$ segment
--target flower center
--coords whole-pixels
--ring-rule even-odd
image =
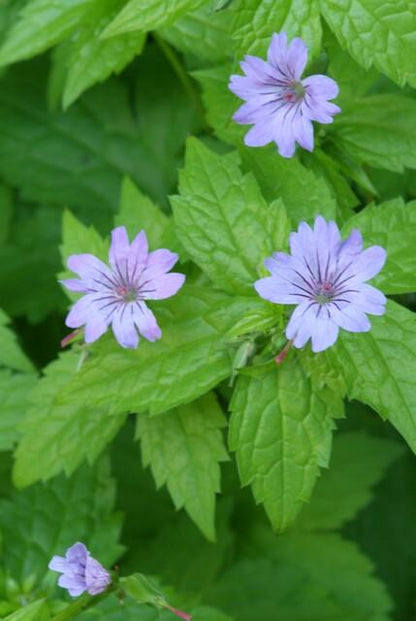
[[[133,287],[128,287],[124,285],[121,285],[116,288],[116,293],[121,297],[124,302],[135,302],[137,299],[137,290]]]
[[[314,300],[320,304],[324,304],[328,303],[333,299],[334,295],[332,284],[328,281],[324,281],[323,283],[320,283],[314,293]]]
[[[293,82],[288,85],[283,95],[284,100],[288,103],[295,103],[304,97],[305,93],[305,88],[301,82]]]

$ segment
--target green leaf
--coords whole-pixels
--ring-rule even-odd
[[[4,618],[5,621],[48,621],[50,618],[50,613],[47,605],[45,600],[41,599],[25,606],[21,608],[9,615]]]
[[[205,287],[185,286],[179,294],[159,304],[155,313],[162,328],[163,336],[157,343],[141,342],[137,350],[123,350],[112,337],[104,338],[94,346],[92,355],[61,391],[58,401],[63,407],[84,407],[86,402],[92,407],[109,408],[109,413],[118,414],[128,411],[139,412],[150,410],[150,415],[162,413],[181,404],[190,402],[204,394],[232,373],[232,354],[226,342],[226,335],[230,328],[243,313],[255,308],[259,303],[257,299],[233,298]]]
[[[227,453],[224,446],[221,430],[226,424],[222,411],[213,393],[209,393],[203,397],[187,405],[183,405],[156,417],[151,417],[145,414],[138,415],[137,424],[137,436],[141,442],[143,465],[150,466],[158,488],[166,484],[177,510],[184,507],[190,516],[209,540],[215,540],[215,494],[220,491],[220,473],[219,462],[227,460]]]
[[[233,56],[233,48],[230,33],[233,16],[230,11],[222,11],[214,12],[208,4],[195,11],[184,15],[171,24],[160,29],[159,34],[181,52],[193,57],[197,57],[199,61],[209,64],[220,63]]]
[[[83,18],[81,27],[74,38],[68,42],[68,48],[65,55],[65,61],[68,68],[63,95],[63,107],[66,108],[70,105],[87,89],[98,82],[102,82],[114,73],[118,73],[142,51],[146,38],[145,34],[139,32],[129,33],[114,37],[110,40],[102,40],[99,35],[111,21],[124,2],[121,0],[95,0],[91,8]]]
[[[139,573],[136,573],[130,576],[121,578],[120,583],[126,594],[134,599],[138,604],[149,604],[158,607],[165,602],[165,597],[159,587],[151,578]]]
[[[331,133],[343,149],[359,163],[365,163],[376,168],[381,168],[398,172],[403,172],[405,167],[416,168],[416,100],[395,94],[381,94],[355,100],[353,107],[343,110],[343,114],[339,116]]]
[[[180,239],[192,258],[207,275],[220,287],[230,292],[246,294],[254,291],[253,284],[257,277],[257,270],[268,253],[277,249],[276,245],[281,223],[276,216],[278,214],[277,205],[267,206],[252,175],[243,176],[239,168],[239,158],[235,152],[220,156],[212,152],[195,139],[188,139],[185,168],[180,175],[180,196],[171,198],[175,221]],[[286,217],[282,225],[286,226]]]
[[[322,177],[318,177],[304,166],[296,158],[284,159],[277,154],[275,147],[264,149],[256,149],[241,147],[240,152],[245,170],[252,170],[266,200],[271,201],[279,197],[283,200],[293,225],[302,220],[313,221],[315,215],[322,215],[328,219],[334,219],[336,215],[336,204],[327,183]]]
[[[357,62],[367,70],[373,65],[397,83],[402,86],[407,82],[416,87],[416,67],[414,61],[416,50],[416,43],[413,34],[416,29],[416,6],[406,0],[397,0],[393,3],[376,0],[320,0],[320,6],[323,16],[336,36],[341,46],[349,52]]]
[[[4,535],[2,561],[5,571],[21,585],[26,578],[32,577],[37,584],[49,589],[56,584],[56,574],[48,573],[47,566],[53,554],[63,555],[68,547],[77,541],[82,541],[89,546],[92,555],[105,565],[109,565],[115,561],[124,548],[117,543],[121,526],[121,516],[113,512],[115,497],[115,486],[110,474],[108,460],[99,462],[94,468],[85,466],[78,470],[69,480],[62,475],[45,484],[39,483],[23,491],[15,492],[10,500],[0,501],[0,525]]]
[[[51,0],[30,0],[21,12],[20,18],[13,26],[9,32],[6,41],[0,49],[0,65],[4,65],[21,60],[30,58],[35,55],[40,53],[59,42],[70,34],[78,24],[91,6],[97,0]]]
[[[0,308],[0,367],[3,366],[19,371],[28,373],[34,370],[33,365],[20,348],[17,342],[15,333],[7,327],[9,319],[5,313]]]
[[[243,54],[251,54],[259,56],[264,56],[269,45],[273,33],[285,31],[290,39],[296,36],[301,37],[312,51],[315,56],[319,50],[322,32],[320,20],[318,3],[313,0],[282,0],[278,2],[271,0],[241,0],[233,29],[233,36],[236,40],[238,58],[242,60]]]
[[[333,416],[339,416],[340,400],[334,397],[332,401],[312,391],[311,383],[295,357],[290,357],[281,367],[268,370],[260,377],[241,376],[236,385],[230,407],[232,412],[229,441],[230,449],[236,451],[240,477],[243,485],[251,484],[256,502],[263,503],[274,528],[280,532],[289,526],[310,496],[321,467],[327,467],[331,448],[332,431],[334,427]]]
[[[6,186],[0,184],[0,247],[5,243],[9,235],[11,222],[13,216],[14,206],[11,190]]]
[[[78,368],[84,356],[79,349],[62,353],[60,357],[45,368],[45,374],[31,394],[31,404],[21,425],[23,435],[16,452],[16,461],[14,469],[14,483],[21,488],[37,480],[46,480],[63,470],[68,476],[85,460],[91,464],[115,435],[124,421],[124,412],[120,411],[115,415],[111,413],[109,407],[104,404],[96,407],[92,391],[86,401],[61,402],[61,392],[79,373]]]
[[[205,0],[130,0],[105,30],[102,35],[103,38],[112,37],[119,34],[137,30],[144,32],[158,28],[173,21],[178,18],[184,13],[188,11],[193,11],[203,4]]]
[[[11,450],[21,434],[18,430],[20,421],[24,416],[27,410],[27,397],[36,384],[37,378],[36,373],[15,374],[8,370],[0,370],[0,451]]]
[[[416,451],[416,395],[413,387],[416,370],[416,315],[392,301],[388,301],[385,316],[372,318],[372,331],[364,334],[353,334],[342,331],[336,345],[328,350],[328,354],[336,369],[343,374],[347,387],[347,394],[350,399],[357,399],[370,406],[384,418],[389,420],[404,438],[415,453]]]
[[[374,244],[383,246],[387,252],[387,262],[380,274],[373,281],[374,285],[388,294],[402,294],[416,291],[416,256],[414,250],[416,246],[416,200],[405,204],[401,197],[378,205],[370,205],[349,220],[344,228],[343,232],[350,233],[353,228],[358,228],[361,232],[366,246]]]
[[[349,521],[372,500],[373,496],[372,488],[383,478],[387,469],[404,451],[399,443],[371,436],[358,432],[352,432],[335,435],[329,471],[323,472],[322,476],[318,481],[310,504],[306,505],[296,523],[296,529],[309,530],[325,530],[339,528]]]

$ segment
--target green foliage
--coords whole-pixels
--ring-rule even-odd
[[[339,42],[364,68],[368,69],[373,65],[397,83],[402,86],[407,82],[416,87],[416,70],[413,60],[416,49],[416,43],[413,36],[416,26],[416,11],[414,5],[406,0],[398,0],[393,3],[376,0],[321,0],[320,5],[323,16],[336,36]]]
[[[50,619],[50,615],[47,604],[44,599],[42,599],[27,605],[8,615],[5,618],[6,621],[47,621]]]
[[[405,167],[416,168],[416,133],[415,129],[416,119],[416,100],[395,94],[380,94],[365,98],[356,99],[353,107],[347,108],[337,121],[334,131],[335,141],[340,144],[355,161],[373,166],[402,173]]]
[[[329,403],[317,394],[312,392],[311,384],[294,357],[284,363],[281,368],[273,368],[258,377],[248,377],[242,376],[238,379],[231,404],[232,416],[230,423],[230,449],[237,451],[237,461],[243,486],[251,483],[255,500],[263,503],[274,528],[280,532],[292,523],[305,501],[309,499],[320,468],[328,465],[333,427],[333,417],[339,415],[340,404],[335,396]]]
[[[148,31],[158,28],[175,20],[187,11],[193,11],[203,4],[204,0],[129,0],[125,6],[105,30],[102,37],[112,37],[119,34],[137,30],[142,31]]]
[[[236,40],[238,57],[242,59],[243,55],[248,53],[260,56],[264,55],[273,32],[285,31],[290,38],[297,36],[303,38],[315,55],[319,51],[321,36],[321,26],[319,14],[319,5],[313,0],[284,0],[277,3],[272,0],[241,0],[233,29],[233,35]]]
[[[115,494],[114,482],[110,475],[108,462],[104,459],[93,468],[85,466],[77,471],[69,480],[62,475],[46,484],[40,483],[26,490],[14,493],[11,498],[0,502],[0,526],[4,535],[3,543],[2,564],[4,572],[20,584],[30,577],[36,584],[43,584],[43,588],[50,589],[55,580],[51,580],[53,574],[47,574],[47,565],[53,555],[64,553],[67,547],[79,540],[89,545],[91,552],[105,564],[113,563],[124,549],[118,542],[121,523],[120,515],[113,513]]]
[[[137,436],[141,442],[143,465],[150,466],[158,488],[166,484],[177,509],[184,507],[209,540],[215,540],[214,516],[215,508],[215,494],[220,491],[220,475],[219,462],[227,459],[227,453],[224,446],[221,430],[226,424],[222,411],[214,395],[210,393],[198,400],[156,417],[150,417],[144,414],[138,416]]]
[[[30,361],[21,349],[17,343],[16,336],[11,329],[7,327],[9,320],[5,313],[0,310],[0,367],[5,366],[11,369],[24,372],[29,372],[33,371],[33,367]]]
[[[361,231],[366,245],[377,244],[385,248],[387,252],[387,262],[381,273],[374,280],[374,284],[388,294],[410,293],[416,290],[416,258],[414,250],[416,246],[416,201],[405,204],[403,199],[399,198],[379,205],[370,205],[348,221],[345,232],[349,232],[356,227]]]
[[[36,374],[32,373],[16,374],[8,370],[0,370],[0,451],[11,450],[20,436],[19,429],[19,423],[26,413],[27,407],[27,397],[36,384],[37,378]]]

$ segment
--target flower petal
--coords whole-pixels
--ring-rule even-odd
[[[134,321],[141,335],[148,340],[153,342],[161,338],[162,333],[152,312],[143,301],[135,304]]]
[[[100,337],[107,331],[108,327],[108,323],[105,318],[98,314],[89,319],[85,327],[84,337],[85,343],[91,343],[95,341]]]
[[[168,273],[155,278],[146,285],[146,290],[139,292],[143,294],[145,299],[165,299],[174,295],[175,295],[185,282],[185,275],[178,273]]]
[[[299,38],[294,38],[291,42],[288,48],[287,55],[287,64],[289,69],[295,80],[299,80],[305,68],[307,61],[308,54],[307,47],[303,40]]]
[[[345,330],[352,332],[368,332],[371,328],[371,324],[365,313],[363,312],[353,304],[348,304],[341,308],[337,308],[334,304],[331,304],[331,316],[337,325]]]
[[[67,570],[68,562],[66,558],[60,556],[54,555],[48,564],[48,568],[54,571],[62,572],[62,573],[66,571]]]
[[[64,286],[69,290],[72,291],[85,293],[89,290],[89,286],[83,281],[78,279],[66,279],[64,280],[59,280],[58,282]]]
[[[339,90],[337,83],[332,79],[324,75],[317,74],[308,77],[302,80],[302,84],[306,89],[309,95],[317,100],[330,100],[338,96]]]
[[[374,287],[365,283],[361,283],[359,286],[358,292],[349,294],[349,299],[352,304],[363,312],[375,315],[383,315],[385,311],[386,298],[383,293]]]
[[[72,563],[73,562],[85,564],[89,553],[87,548],[82,542],[77,542],[67,549],[66,555],[66,559]]]
[[[276,276],[272,276],[257,280],[254,284],[254,287],[257,292],[262,298],[274,303],[283,304],[297,304],[302,301],[302,297],[299,296],[298,290],[294,287],[292,283],[283,280],[283,279]]]
[[[301,147],[309,151],[313,151],[314,145],[314,141],[313,126],[310,120],[306,116],[302,114],[297,117],[296,121],[293,126],[295,139]]]
[[[178,260],[178,254],[165,249],[158,249],[158,250],[151,252],[148,256],[144,274],[145,279],[149,278],[153,278],[166,273],[173,267]]]
[[[111,266],[113,270],[115,270],[116,264],[127,257],[128,251],[130,246],[126,228],[123,225],[114,229],[111,234],[111,243],[109,251],[109,261]]]
[[[85,324],[90,320],[94,320],[100,313],[100,307],[99,300],[103,300],[101,294],[97,293],[89,293],[84,296],[75,303],[66,318],[65,324],[71,328],[78,328]]]
[[[244,141],[247,146],[258,147],[264,146],[268,144],[274,140],[269,120],[265,122],[264,120],[256,123],[247,133],[244,138]]]
[[[80,254],[76,255],[72,255],[68,258],[67,263],[68,268],[79,275],[83,279],[95,279],[102,280],[104,273],[107,277],[111,277],[111,272],[107,266],[100,260],[92,254]]]
[[[132,349],[138,348],[139,339],[134,322],[134,304],[126,304],[116,310],[112,317],[112,328],[116,339],[122,347]]]
[[[380,246],[371,246],[354,258],[352,265],[349,269],[349,273],[354,274],[354,279],[361,281],[365,281],[371,279],[379,273],[385,264],[387,254],[385,249]]]

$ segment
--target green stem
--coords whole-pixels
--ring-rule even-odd
[[[114,588],[110,588],[101,594],[96,596],[92,596],[86,593],[81,596],[72,603],[52,617],[52,621],[66,621],[72,618],[81,612],[94,606],[95,606],[108,596],[112,592],[114,591]]]
[[[152,34],[154,39],[175,72],[181,83],[195,110],[205,123],[205,112],[198,93],[193,84],[188,74],[183,66],[174,50],[157,34],[154,31]]]

